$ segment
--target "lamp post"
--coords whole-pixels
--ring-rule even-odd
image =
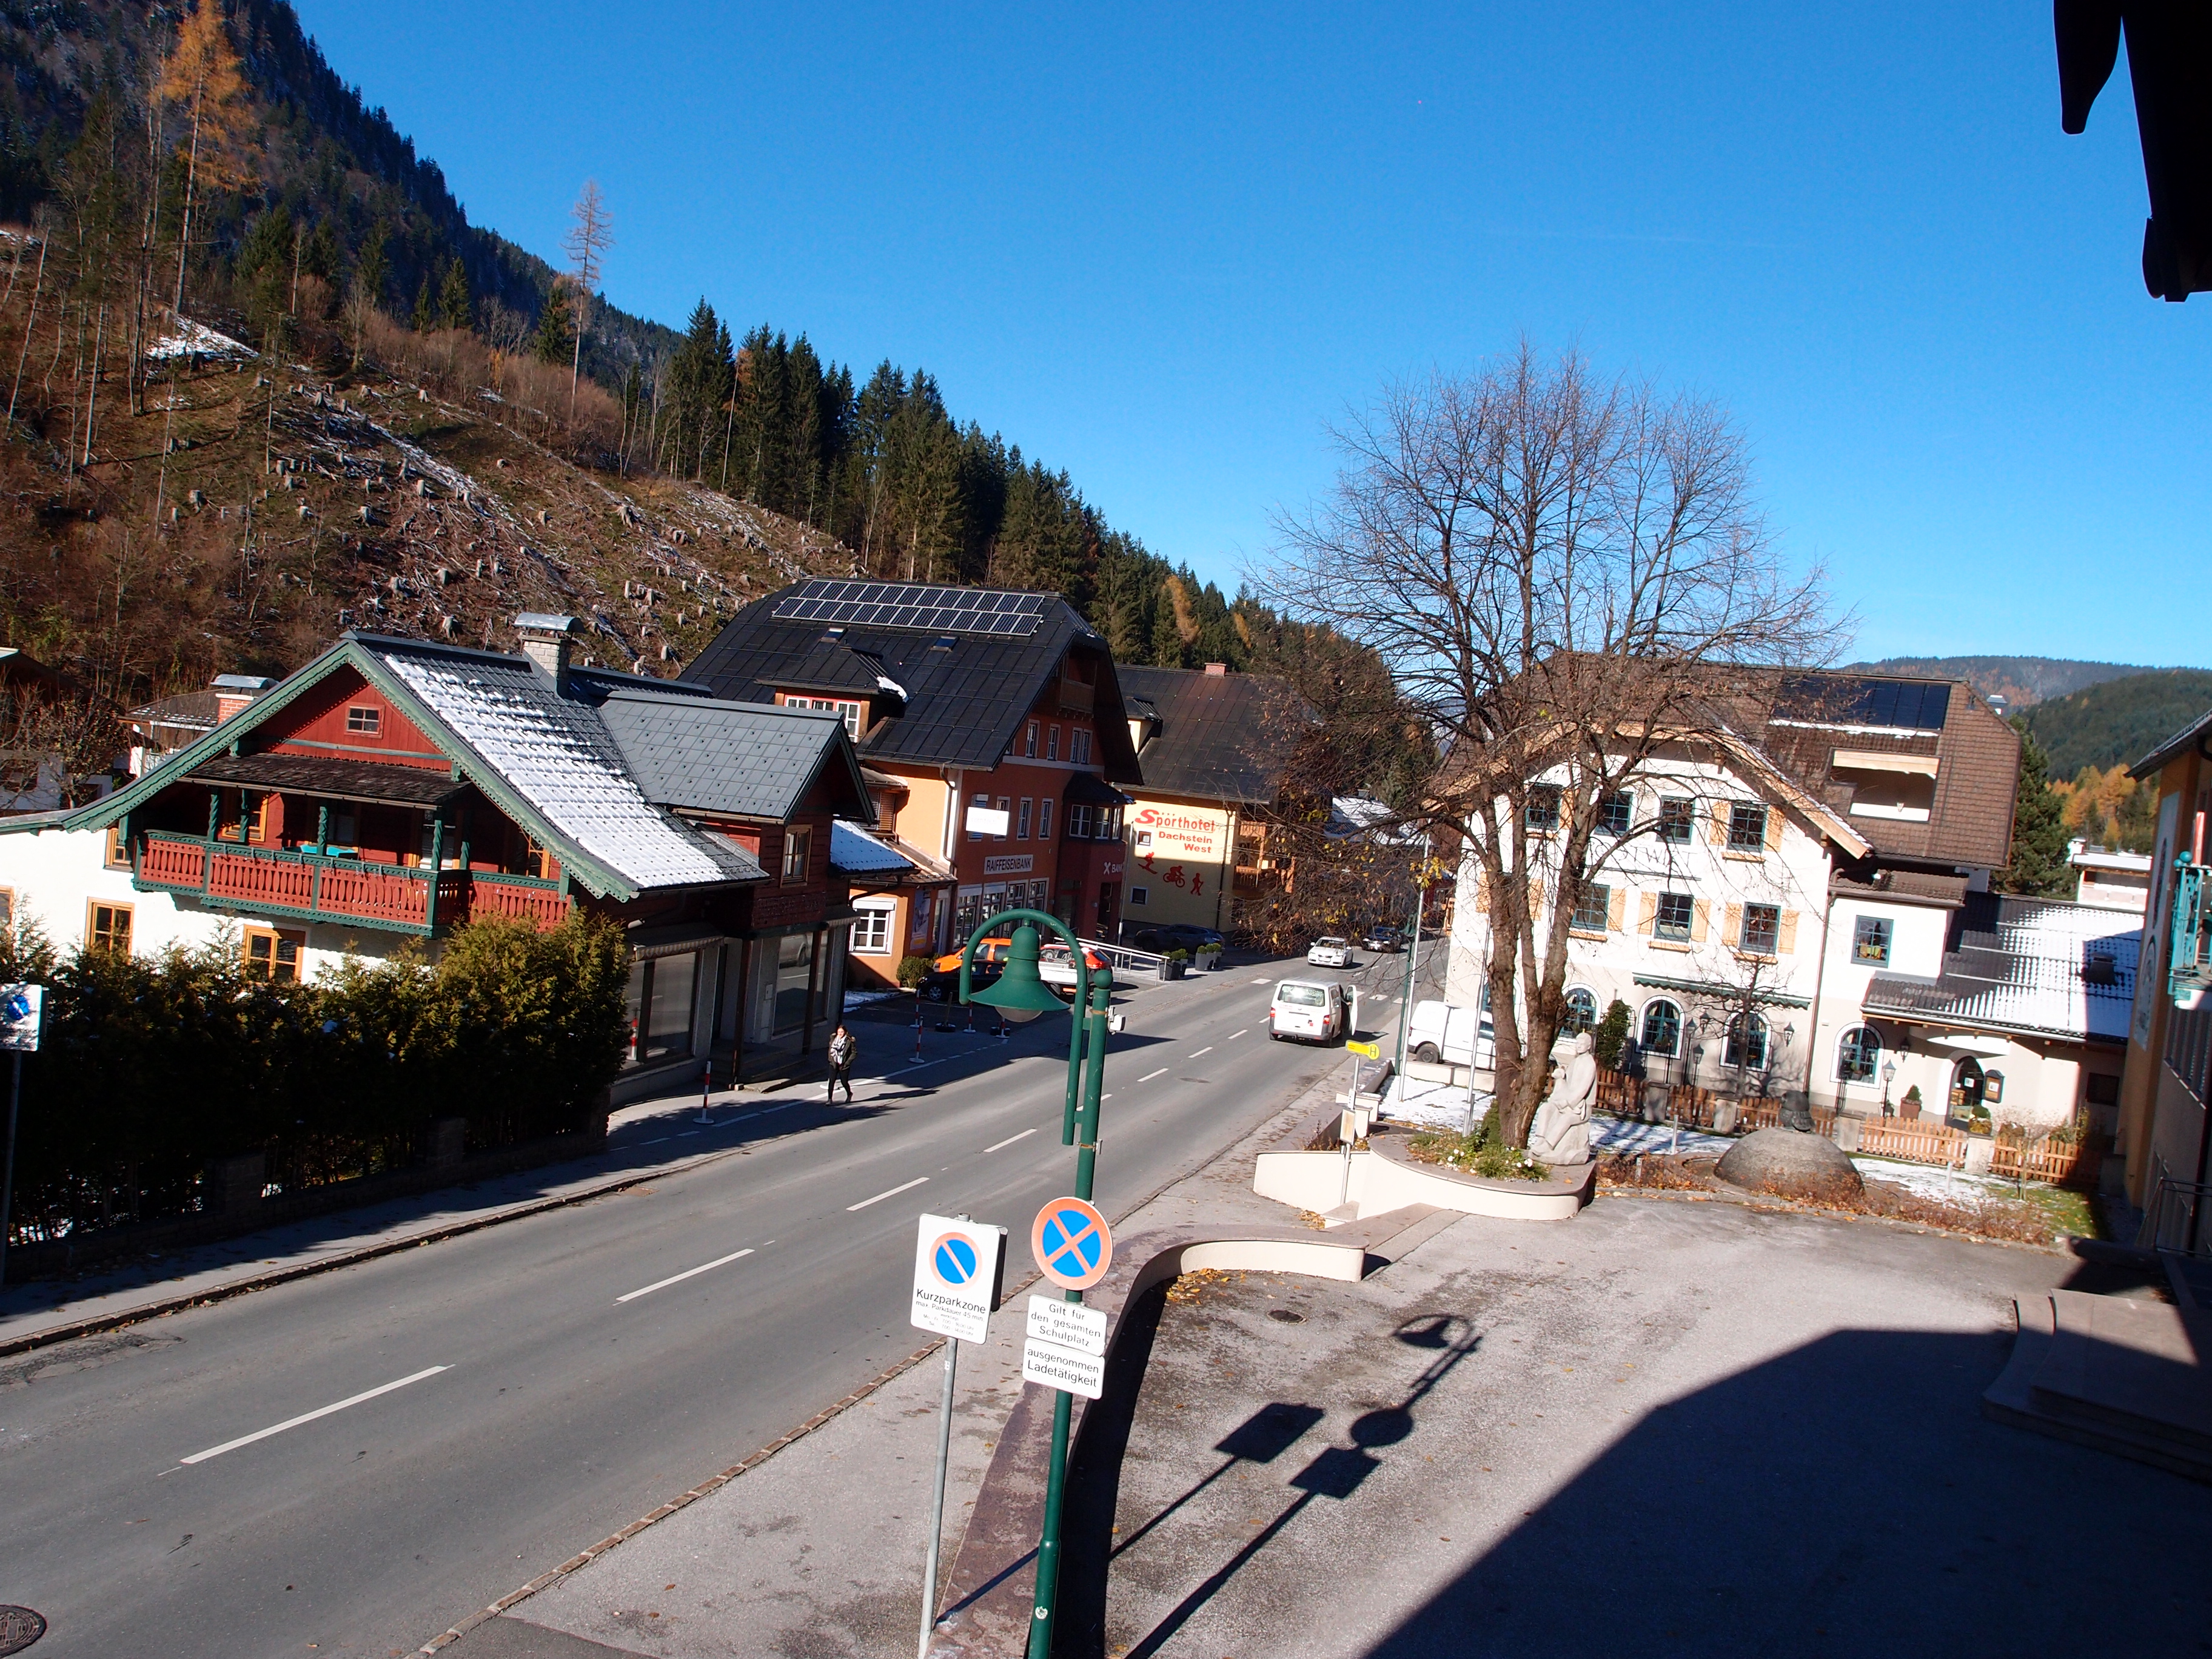
[[[993,1006],[1006,1018],[1023,1024],[1063,1005],[1039,975],[1040,927],[1048,927],[1068,946],[1078,989],[1073,1010],[1061,1142],[1076,1147],[1075,1196],[1087,1202],[1092,1198],[1112,979],[1109,969],[1095,982],[1080,941],[1068,927],[1046,912],[1017,908],[994,915],[976,929],[963,951],[959,989],[961,1001]],[[1056,1390],[1043,1518],[1036,1559],[1034,1605],[1027,1650],[1029,1659],[1049,1659],[1060,1559],[1061,1521],[1073,1397],[1066,1390]],[[1014,924],[1003,972],[993,985],[971,992],[972,957],[978,943],[1010,921]],[[1081,1291],[1068,1290],[1064,1299],[1080,1304]]]
[[[1881,1073],[1883,1089],[1882,1103],[1884,1118],[1893,1115],[1893,1108],[1890,1097],[1892,1086],[1898,1069],[1894,1060],[1885,1059],[1881,1066]]]

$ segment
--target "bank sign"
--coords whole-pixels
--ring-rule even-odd
[[[1227,815],[1198,809],[1146,805],[1135,808],[1126,820],[1139,853],[1218,862],[1224,857]]]

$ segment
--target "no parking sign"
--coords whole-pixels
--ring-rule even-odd
[[[923,1214],[919,1224],[910,1321],[917,1328],[964,1341],[981,1342],[987,1337],[988,1317],[997,1306],[1003,1275],[1005,1231],[1000,1227],[965,1219]]]

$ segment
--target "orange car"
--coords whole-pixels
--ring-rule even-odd
[[[970,977],[971,989],[983,989],[1000,977],[1012,942],[1009,937],[993,936],[980,941],[975,948]],[[1055,941],[1045,944],[1040,951],[1039,977],[1055,990],[1065,1001],[1073,1000],[1074,976],[1066,945]],[[921,995],[930,1001],[950,1002],[957,997],[962,953],[955,952],[937,957],[921,987]],[[1094,951],[1085,951],[1085,965],[1095,972],[1107,972],[1107,965]]]

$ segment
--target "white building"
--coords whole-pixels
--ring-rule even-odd
[[[2113,1097],[2134,964],[2133,931],[2111,913],[2064,903],[1997,899],[1990,879],[2008,857],[2018,738],[1963,683],[1798,672],[1774,677],[1762,707],[1739,710],[1730,735],[1662,751],[1600,813],[1600,877],[1571,931],[1567,987],[1574,1029],[1599,1020],[1616,998],[1631,1010],[1631,1059],[1650,1079],[1745,1093],[1771,1091],[1869,1116],[1899,1109],[1913,1086],[1928,1116],[1964,1116],[1982,1103],[1997,1117],[2052,1123]],[[1479,1006],[1491,946],[1478,866],[1470,858],[1460,873],[1446,994],[1455,1005]],[[1529,826],[1540,848],[1553,814],[1540,795],[1529,805]]]
[[[2145,914],[2151,883],[2151,854],[2112,851],[2088,845],[2078,838],[2069,843],[2069,866],[2076,872],[2076,902],[2102,908],[2127,910],[2140,917]]]

